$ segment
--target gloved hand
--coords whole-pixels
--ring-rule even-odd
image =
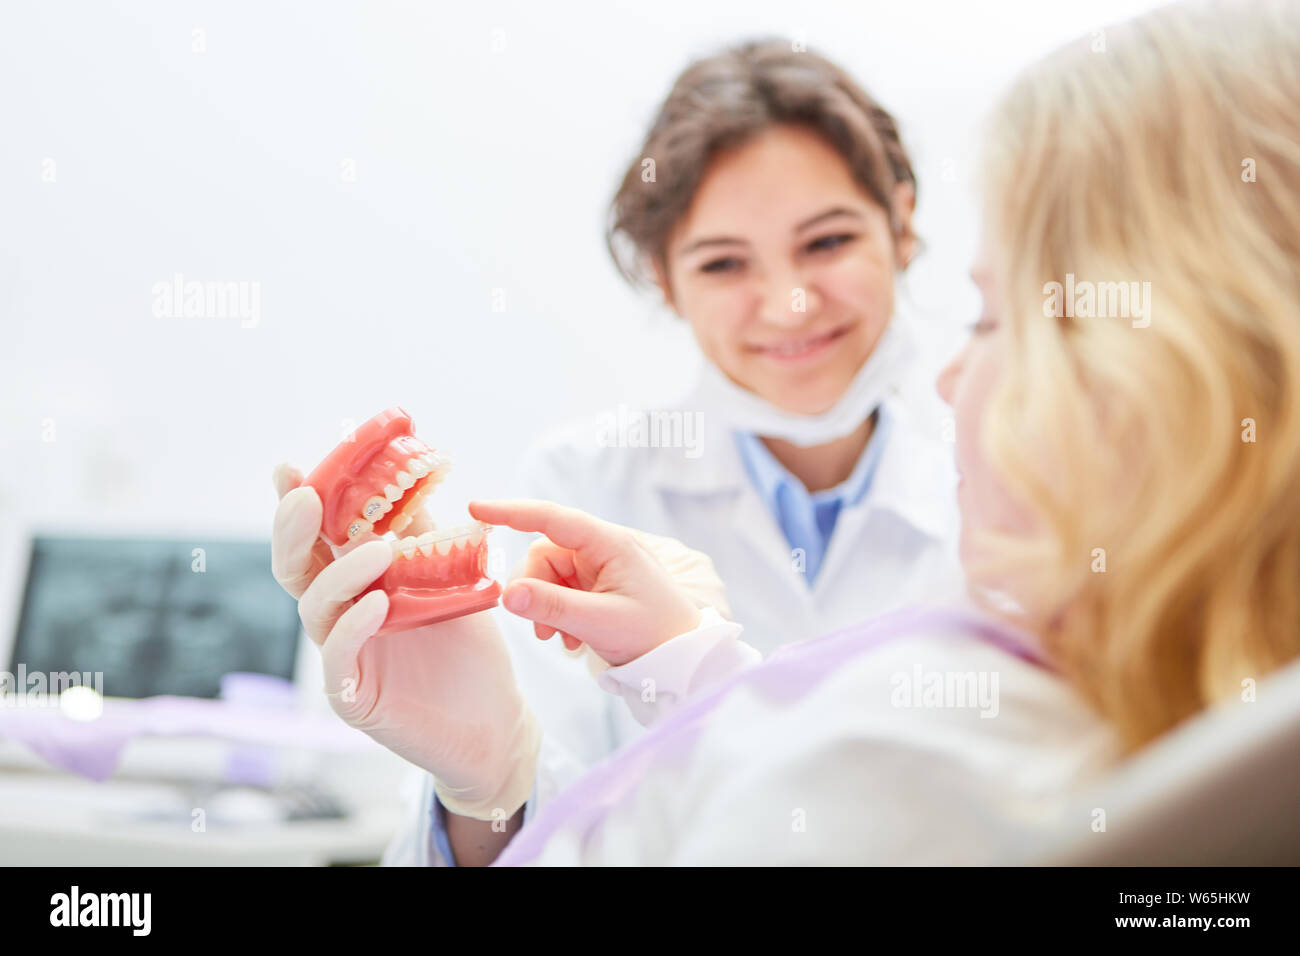
[[[674,637],[698,627],[701,608],[712,607],[729,618],[725,589],[707,556],[676,541],[607,522],[577,510],[542,501],[472,501],[469,511],[477,519],[523,531],[540,531],[547,537],[534,542],[520,570],[513,576],[502,598],[507,610],[533,621],[536,635],[544,640],[559,632],[570,651],[585,643],[605,665],[589,660],[593,672],[634,659]]]
[[[698,609],[713,608],[726,620],[732,617],[724,583],[718,575],[711,559],[707,554],[690,548],[677,539],[651,534],[634,528],[626,528],[636,541],[652,555],[669,575],[672,580],[693,602]],[[579,644],[586,666],[591,677],[597,678],[612,664],[594,651],[589,645]],[[577,642],[572,635],[562,635],[566,648],[573,649],[572,644]],[[555,548],[554,544],[545,539],[539,539],[534,546]]]
[[[718,575],[711,558],[703,552],[690,548],[677,539],[657,535],[631,528],[627,528],[637,542],[654,556],[673,581],[700,609],[712,607],[728,620],[732,617],[724,583]]]
[[[338,716],[402,757],[433,774],[440,802],[451,812],[480,819],[508,819],[531,795],[541,730],[518,689],[503,640],[490,614],[483,612],[370,640],[388,613],[388,596],[377,590],[357,598],[387,568],[393,557],[389,542],[375,538],[340,549],[338,557],[321,538],[322,504],[314,489],[301,486],[302,472],[281,464],[272,477],[282,499],[276,513],[272,542],[272,565],[275,578],[296,599],[305,631],[321,651],[327,699]],[[432,526],[422,513],[423,526],[413,526],[406,533],[418,535]]]

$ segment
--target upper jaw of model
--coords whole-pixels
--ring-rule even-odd
[[[451,467],[449,457],[431,448],[413,434],[411,418],[401,409],[395,407],[381,413],[357,428],[350,438],[339,445],[304,481],[319,492],[323,508],[322,534],[333,544],[340,547],[371,532],[381,535],[390,530],[399,535],[409,526],[430,493],[439,485]]]

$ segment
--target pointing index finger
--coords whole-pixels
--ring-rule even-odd
[[[555,544],[571,550],[585,552],[589,558],[602,562],[616,551],[618,527],[585,512],[546,501],[527,499],[472,501],[468,508],[472,517],[490,524],[504,525],[521,532],[541,532]]]

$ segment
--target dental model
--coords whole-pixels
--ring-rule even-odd
[[[402,409],[393,406],[363,424],[331,452],[303,483],[316,489],[323,505],[322,536],[337,556],[372,533],[381,536],[392,533],[393,560],[388,569],[366,591],[382,590],[389,596],[389,611],[375,637],[480,611],[495,605],[501,594],[500,585],[486,575],[487,548],[486,537],[492,526],[479,522],[402,538],[429,496],[450,471],[450,459],[414,436],[412,420]]]

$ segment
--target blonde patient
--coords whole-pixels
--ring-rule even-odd
[[[1027,830],[1056,823],[1065,796],[1194,714],[1236,702],[1243,679],[1258,679],[1300,655],[1300,121],[1300,12],[1293,3],[1179,4],[1107,30],[1104,53],[1078,41],[1023,74],[995,111],[986,134],[982,186],[985,242],[972,274],[984,299],[969,342],[937,383],[956,420],[963,563],[980,612],[918,608],[794,646],[759,663],[735,625],[699,608],[626,529],[544,502],[476,502],[475,517],[546,535],[550,575],[513,580],[503,600],[508,610],[581,639],[613,665],[602,678],[652,729],[523,822],[538,747],[492,622],[485,614],[429,629],[465,682],[492,687],[485,700],[375,697],[358,723],[390,745],[398,726],[445,745],[393,746],[438,780],[456,863],[996,863]],[[366,584],[365,545],[336,562],[321,630],[328,680],[382,681],[401,659],[365,643],[377,622],[374,595],[352,603]],[[897,706],[900,673],[997,675],[997,716],[958,706]],[[1050,288],[1070,283],[1150,283],[1143,316],[1057,309]],[[281,566],[300,545],[276,529]],[[704,683],[685,661],[714,661]],[[476,812],[453,811],[468,792]]]

